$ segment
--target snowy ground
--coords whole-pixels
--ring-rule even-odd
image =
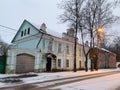
[[[56,88],[60,88],[62,90],[113,90],[118,87],[120,86],[120,74],[113,74],[115,75],[111,75],[103,77],[96,78],[82,81],[70,84],[63,85],[58,87],[54,87]],[[83,71],[78,71],[74,73],[75,72],[65,72],[49,73],[36,73],[39,75],[35,77],[23,78],[20,79],[25,83],[29,83],[40,82],[50,80],[62,78],[77,76],[91,74],[104,72],[115,71],[120,71],[120,69],[110,69],[104,70],[106,69],[100,69],[99,71],[89,72],[91,71],[87,72]],[[0,74],[0,78],[11,76],[18,76],[15,74]],[[0,87],[5,87],[9,85],[14,85],[16,84],[5,83],[1,83],[0,81]]]

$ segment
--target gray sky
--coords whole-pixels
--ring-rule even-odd
[[[44,22],[45,23],[46,23],[48,29],[54,30],[58,32],[61,32],[66,31],[67,28],[65,24],[60,24],[59,20],[58,19],[58,15],[62,14],[62,10],[58,9],[58,8],[57,4],[61,2],[63,0],[0,0],[0,25],[2,25],[10,27],[18,30],[24,19],[28,20],[29,21],[37,24],[40,25]],[[10,44],[10,42],[14,36],[16,32],[17,31],[14,31],[0,27],[0,33],[1,37],[5,42],[9,42]]]
[[[44,22],[45,23],[46,23],[48,29],[54,30],[58,32],[62,32],[66,31],[67,27],[67,25],[65,24],[59,24],[58,15],[62,14],[62,10],[58,9],[58,8],[57,4],[61,2],[63,0],[0,0],[0,25],[2,25],[13,28],[18,30],[24,19],[28,20],[29,21],[37,24],[40,25]],[[16,31],[13,31],[9,29],[7,29],[0,27],[0,34],[2,39],[6,42],[10,43],[12,39],[16,33]],[[114,12],[116,15],[120,15],[120,8],[119,8],[114,11]],[[118,28],[120,28],[120,27],[118,27],[114,29],[114,32],[119,31]]]

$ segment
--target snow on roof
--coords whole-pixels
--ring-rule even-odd
[[[97,49],[110,53],[114,54],[116,54],[104,48],[102,48],[95,46]]]
[[[113,53],[108,50],[103,48],[99,48],[102,50],[107,52],[111,53]]]
[[[46,29],[47,34],[49,34],[57,37],[62,38],[62,33],[57,32],[49,29]]]
[[[40,25],[38,25],[34,23],[30,22],[31,24],[39,30],[40,30]]]
[[[101,50],[112,54],[116,54],[104,48],[98,48]]]
[[[62,38],[62,33],[60,33],[50,29],[46,29],[46,34],[47,34],[57,37]],[[41,25],[38,25],[34,23],[29,22],[33,25],[33,26],[37,28],[38,30],[43,32],[44,31],[40,30]]]

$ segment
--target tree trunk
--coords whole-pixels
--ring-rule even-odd
[[[87,66],[88,62],[88,58],[86,54],[85,57],[86,58],[85,65],[85,70],[87,73],[88,69],[88,64]]]

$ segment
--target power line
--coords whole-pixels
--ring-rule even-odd
[[[14,31],[18,31],[17,30],[10,27],[4,26],[5,25],[0,25],[0,27],[6,28]]]

